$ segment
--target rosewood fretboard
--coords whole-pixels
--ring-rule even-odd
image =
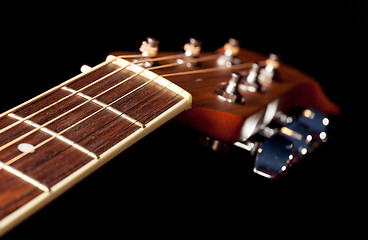
[[[88,174],[172,117],[189,107],[191,102],[190,95],[175,85],[155,74],[121,59],[110,57],[106,62],[97,66],[87,73],[79,75],[44,94],[1,115],[0,122],[0,233],[11,227],[60,194]]]

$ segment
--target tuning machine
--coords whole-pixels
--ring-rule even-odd
[[[240,90],[251,92],[264,92],[264,88],[260,82],[259,81],[259,75],[261,68],[261,67],[258,63],[254,63],[253,62],[252,67],[248,73],[243,79],[244,80],[240,82],[239,86]]]
[[[261,68],[259,64],[253,63],[252,67],[249,72],[245,76],[240,73],[233,72],[229,81],[228,82],[226,87],[219,89],[215,92],[220,99],[232,103],[237,103],[244,104],[245,102],[243,95],[245,92],[253,92],[251,93],[260,92],[260,93],[264,92],[264,88],[262,84],[258,81],[259,73]]]
[[[279,134],[275,134],[261,145],[257,150],[257,155],[256,157],[253,171],[258,174],[270,178],[275,178],[279,177],[289,169],[293,162],[296,158],[296,151],[294,146],[292,142],[288,139]]]
[[[329,122],[328,118],[322,113],[312,108],[308,108],[303,111],[296,120],[291,117],[279,112],[275,116],[275,121],[283,126],[279,128],[273,128],[265,127],[257,133],[263,137],[266,137],[265,142],[248,140],[241,142],[235,142],[234,145],[248,151],[255,156],[254,172],[263,176],[270,178],[277,178],[283,174],[291,166],[313,150],[327,139],[326,129]]]
[[[286,127],[290,127],[292,131],[293,130],[297,132],[303,132],[309,131],[308,141],[310,141],[310,147],[314,147],[311,145],[317,145],[321,143],[326,142],[328,137],[327,133],[327,129],[329,124],[329,119],[326,115],[319,111],[313,108],[308,108],[303,110],[295,120],[291,117],[281,113],[280,112],[276,113],[275,120]],[[303,126],[296,129],[296,125]],[[288,132],[288,130],[284,129],[284,132]],[[302,130],[302,128],[306,129],[308,130]],[[280,129],[283,131],[283,128]]]
[[[217,94],[218,98],[224,101],[226,101],[230,103],[237,103],[244,104],[245,101],[242,95],[238,92],[239,85],[243,77],[240,73],[233,72],[229,81],[228,82],[227,87],[218,89],[214,92]]]

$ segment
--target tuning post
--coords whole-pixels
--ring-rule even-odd
[[[217,89],[215,93],[217,94],[218,98],[224,101],[226,101],[230,103],[237,103],[244,104],[245,101],[243,97],[239,92],[238,90],[239,84],[241,81],[243,77],[241,74],[233,72],[229,81],[228,82],[227,86],[225,88]]]
[[[199,57],[201,50],[202,43],[201,41],[193,37],[189,39],[189,42],[184,45],[185,54],[184,52],[185,57],[184,58],[180,58],[176,61],[181,64],[182,64],[189,60],[192,60]],[[200,63],[196,62],[188,62],[185,64],[189,67],[197,66]]]
[[[237,57],[240,51],[240,42],[237,40],[233,38],[230,38],[226,44],[224,46],[224,54],[220,56],[217,60],[217,63],[220,65],[230,67],[241,63],[240,59]]]
[[[259,75],[260,67],[260,65],[256,63],[253,63],[252,67],[248,74],[244,79],[239,85],[239,88],[244,91],[253,92],[263,92],[264,90],[258,79]]]
[[[145,41],[142,42],[142,44],[139,49],[143,58],[148,60],[157,56],[158,51],[159,41],[152,37],[147,37]],[[145,62],[137,64],[147,68],[148,67],[152,67],[154,64],[155,63],[151,61],[147,61]],[[139,61],[143,59],[138,59],[135,61]]]
[[[266,61],[266,63],[265,67],[260,70],[259,75],[259,81],[265,83],[269,84],[270,83],[273,81],[278,81],[279,79],[279,71],[278,71],[280,64],[280,58],[278,55],[271,53]]]
[[[289,116],[286,114],[280,111],[277,111],[274,116],[273,121],[277,122],[279,124],[284,126],[294,121],[293,117]]]

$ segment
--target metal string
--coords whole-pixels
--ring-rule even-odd
[[[146,69],[144,69],[141,71],[136,73],[110,88],[86,101],[80,104],[72,109],[53,119],[52,119],[31,131],[0,147],[0,151],[1,151],[46,126],[93,100],[102,95],[108,92],[127,81],[143,73]],[[115,100],[109,104],[92,114],[77,122],[53,136],[47,139],[35,146],[35,149],[40,147],[44,145],[48,142],[57,137],[84,121],[115,103],[121,100],[127,96],[141,88],[145,85],[154,80],[154,78],[138,87],[127,94]],[[206,69],[182,72],[183,73],[176,73],[161,75],[162,76],[171,76],[189,74],[195,74],[207,72],[220,71],[225,69],[229,70],[232,69],[245,68],[250,66],[250,64],[240,64],[243,66],[237,65],[230,67],[218,67]],[[23,119],[16,122],[18,124],[43,111],[70,97],[95,84],[99,82],[108,77],[109,76],[104,76],[94,82],[48,106],[28,116]],[[190,59],[181,63],[175,63],[169,64],[148,68],[147,70],[153,70],[157,69],[170,67],[192,62],[197,62],[210,60],[218,57],[219,54],[209,56],[195,59]],[[134,63],[150,61],[158,61],[176,58],[180,56],[186,56],[183,54],[177,54],[179,55],[167,56],[158,58],[141,60]],[[28,152],[25,152],[12,159],[7,161],[4,165],[10,165],[24,156],[28,154]],[[110,76],[124,69],[132,64],[132,62],[126,66],[118,69],[108,74]],[[121,57],[128,58],[130,56],[119,56],[114,59],[108,62],[110,63]],[[0,130],[0,134],[1,133],[16,125],[12,124],[14,126],[4,128]],[[130,55],[134,58],[142,55]],[[60,89],[66,85],[66,84],[55,90],[55,91]]]

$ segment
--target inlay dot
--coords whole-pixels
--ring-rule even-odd
[[[18,145],[18,150],[24,153],[33,153],[35,151],[35,147],[31,144],[27,143],[22,143]]]

